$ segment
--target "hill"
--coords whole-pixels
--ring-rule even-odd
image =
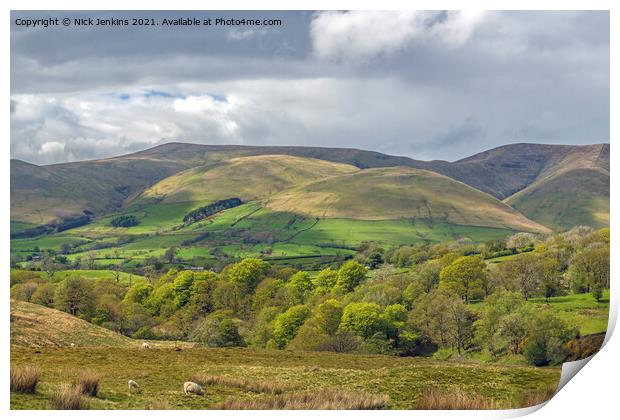
[[[455,162],[439,161],[426,162],[409,158],[356,149],[313,147],[212,145],[169,143],[143,151],[108,159],[39,166],[15,160],[11,161],[11,229],[16,231],[68,217],[83,216],[85,211],[97,217],[121,211],[137,197],[166,195],[165,200],[172,202],[188,199],[218,197],[222,191],[211,194],[199,187],[209,181],[209,176],[220,172],[230,174],[230,166],[217,166],[227,161],[252,157],[268,155],[284,155],[350,165],[361,169],[403,166],[437,172],[489,194],[513,206],[532,219],[555,228],[563,228],[578,224],[603,225],[608,220],[609,172],[609,144],[578,146],[532,144],[513,144],[492,149]],[[259,172],[257,168],[248,174],[255,183],[245,191],[257,188],[256,194],[248,194],[254,198],[289,186],[296,183],[274,179],[275,185],[271,190],[254,181]],[[176,193],[171,192],[185,182],[192,184]],[[554,174],[565,176],[570,183],[563,182]],[[297,167],[292,170],[303,172],[304,168]],[[566,197],[584,197],[580,201]],[[159,182],[172,176],[172,178],[154,187]],[[215,169],[206,179],[202,176]],[[234,188],[242,187],[239,181]]]
[[[528,219],[513,209],[491,196],[450,178],[430,171],[403,167],[369,169],[330,178],[282,192],[271,198],[266,205],[272,210],[301,214],[308,216],[330,218],[346,218],[366,220],[380,220],[409,219],[444,222],[455,224],[541,232],[548,229]]]
[[[305,158],[283,155],[261,155],[247,157],[233,158],[227,161],[201,166],[187,170],[167,178],[159,182],[145,191],[140,198],[160,198],[162,203],[194,202],[201,203],[236,197],[246,201],[267,197],[288,188],[309,183],[324,178],[357,171],[354,166],[310,158]]]
[[[587,225],[595,227],[609,226],[609,145],[595,145],[571,150],[545,167],[533,182],[523,189],[507,198],[505,202],[538,222],[555,229],[567,229],[576,225]]]
[[[181,170],[188,168],[190,164],[172,160],[153,160],[149,158],[129,155],[124,157],[91,161],[39,166],[16,160],[11,160],[11,220],[39,225],[49,223],[59,219],[78,216],[83,216],[85,212],[100,215],[117,210],[122,207],[126,200],[142,192],[144,188]]]
[[[42,306],[15,300],[11,300],[10,307],[11,320],[10,325],[11,345],[29,347],[68,347],[72,343],[79,347],[87,346],[108,347],[123,347],[136,346],[136,341],[60,311]]]

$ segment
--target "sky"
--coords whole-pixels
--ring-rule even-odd
[[[206,144],[291,145],[359,148],[421,159],[456,160],[500,145],[519,142],[558,144],[584,144],[608,142],[610,126],[609,93],[609,12],[513,11],[292,12],[43,12],[11,12],[11,157],[39,165],[116,156],[175,141]],[[153,18],[160,26],[70,26],[26,27],[16,24],[16,19],[39,19],[47,17],[109,19]],[[160,21],[182,17],[193,18],[280,19],[281,25],[163,26]]]

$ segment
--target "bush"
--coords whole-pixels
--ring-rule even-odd
[[[10,368],[10,391],[12,392],[27,393],[32,394],[36,392],[36,387],[40,377],[40,372],[37,367],[28,366],[23,367]]]
[[[110,221],[111,226],[116,227],[130,227],[138,225],[139,223],[138,219],[134,216],[132,215],[123,215],[121,216],[115,217]]]
[[[81,390],[65,384],[55,391],[52,395],[49,401],[49,408],[52,410],[84,410],[89,409],[89,405],[87,401],[83,399]]]
[[[101,376],[97,373],[93,371],[89,370],[85,370],[78,373],[76,378],[74,379],[73,384],[74,388],[78,390],[82,394],[87,395],[92,397],[96,397],[98,392]]]

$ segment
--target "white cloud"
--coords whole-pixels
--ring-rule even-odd
[[[321,59],[364,61],[380,55],[390,55],[406,47],[413,39],[428,40],[437,39],[447,46],[459,46],[466,42],[482,19],[482,12],[464,11],[438,12],[414,11],[351,11],[345,12],[327,11],[316,13],[311,23],[311,37],[313,44],[314,54]]]

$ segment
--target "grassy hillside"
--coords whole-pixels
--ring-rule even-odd
[[[92,409],[147,409],[156,403],[162,403],[170,409],[207,409],[228,401],[244,404],[274,396],[264,391],[252,391],[222,384],[208,385],[204,398],[183,395],[182,383],[196,373],[234,379],[245,379],[251,383],[267,384],[272,388],[280,388],[285,394],[305,392],[313,393],[326,388],[341,392],[366,393],[388,396],[388,409],[415,409],[422,393],[429,388],[438,388],[448,393],[457,389],[468,395],[476,395],[494,402],[504,408],[519,406],[523,394],[556,387],[560,377],[560,368],[539,368],[477,364],[469,362],[443,362],[430,359],[364,355],[345,355],[333,353],[298,352],[235,348],[219,349],[197,347],[176,352],[169,349],[155,349],[150,351],[122,348],[112,349],[74,349],[70,351],[43,347],[36,356],[31,349],[13,348],[11,352],[11,366],[35,365],[42,370],[41,382],[35,395],[11,393],[11,409],[44,409],[52,393],[63,383],[69,382],[78,370],[93,369],[102,376],[98,398],[88,398]],[[140,394],[128,395],[126,382],[130,379],[137,381],[143,390]]]
[[[162,180],[148,189],[141,196],[145,198],[161,198],[163,204],[182,202],[190,202],[203,203],[234,197],[238,197],[245,201],[267,197],[287,188],[304,184],[324,178],[356,171],[354,166],[321,160],[282,155],[263,155],[238,158],[219,163],[193,168]]]
[[[453,178],[502,199],[522,190],[546,177],[548,173],[564,165],[571,165],[593,154],[597,154],[596,169],[602,168],[602,185],[608,179],[609,163],[609,145],[573,146],[529,144],[517,144],[499,147],[456,162],[436,161],[425,162],[405,157],[391,156],[376,152],[355,149],[310,147],[209,145],[170,143],[132,154],[108,159],[43,166],[38,166],[19,161],[11,161],[11,209],[12,231],[50,222],[62,217],[82,215],[85,210],[101,215],[125,209],[126,204],[159,181],[187,169],[198,168],[159,186],[162,191],[149,191],[148,196],[168,192],[180,182],[190,181],[194,185],[167,198],[178,203],[184,195],[200,197],[209,195],[200,189],[200,179],[210,165],[237,158],[268,155],[284,155],[302,158],[311,158],[351,165],[360,168],[379,168],[401,166],[430,170]],[[561,215],[556,225],[566,226],[574,220],[568,214],[569,222],[564,222]],[[522,205],[531,214],[535,214],[534,205]],[[575,205],[578,213],[584,207]],[[585,214],[591,214],[592,210],[584,209]],[[250,171],[251,178],[256,174]]]
[[[601,227],[609,225],[609,147],[596,148],[592,147],[569,155],[544,171],[537,180],[524,189],[506,199],[505,202],[517,209],[532,219],[555,229],[567,229],[576,225],[587,225],[595,227]]]
[[[11,220],[36,224],[45,224],[61,218],[83,215],[85,210],[98,215],[118,210],[130,198],[152,184],[177,172],[187,168],[186,164],[172,161],[142,159],[122,157],[111,159],[43,166],[38,166],[15,160],[11,161]]]
[[[29,303],[20,301],[11,300],[10,306],[11,316],[10,330],[12,346],[37,347],[68,347],[72,343],[80,347],[84,346],[111,347],[117,348],[122,347],[136,346],[136,341],[60,311]]]
[[[324,180],[283,192],[271,198],[266,205],[269,209],[326,218],[346,218],[366,220],[379,220],[410,219],[448,222],[452,224],[491,227],[531,231],[546,231],[544,227],[533,222],[494,198],[457,181],[430,171],[402,167],[369,169]]]

